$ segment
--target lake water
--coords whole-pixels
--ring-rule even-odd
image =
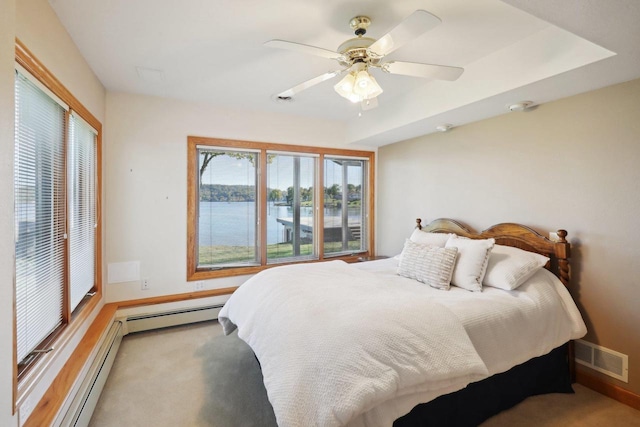
[[[247,245],[252,247],[255,237],[255,206],[253,202],[200,202],[199,240],[199,244],[206,246],[214,244],[218,245],[241,246]],[[267,244],[274,244],[284,241],[283,234],[284,227],[275,220],[278,218],[291,218],[293,214],[290,206],[276,206],[270,202],[267,208]],[[341,208],[325,208],[324,217],[341,217]],[[312,218],[312,207],[301,207],[301,218]],[[349,217],[353,219],[359,218],[360,207],[349,208]]]

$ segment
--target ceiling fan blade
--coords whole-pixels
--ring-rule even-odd
[[[375,42],[367,50],[375,56],[380,57],[384,56],[394,51],[415,38],[432,29],[441,23],[441,19],[423,10],[416,10],[404,20],[390,31]]]
[[[361,101],[361,105],[362,111],[367,111],[375,108],[378,106],[378,102],[377,97]]]
[[[309,88],[332,78],[343,73],[343,72],[347,70],[338,70],[325,73],[312,79],[306,81],[295,86],[276,95],[275,96],[279,98],[285,98],[292,97],[297,94]]]
[[[264,45],[268,47],[276,48],[308,54],[322,57],[330,59],[338,60],[342,58],[341,54],[337,52],[322,48],[288,41],[275,39],[265,42]]]
[[[397,61],[390,61],[381,66],[382,70],[391,74],[395,74],[442,80],[454,81],[460,77],[464,71],[464,69],[459,67],[407,62]]]

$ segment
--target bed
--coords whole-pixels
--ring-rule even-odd
[[[339,261],[278,267],[266,270],[248,280],[232,295],[218,317],[226,335],[237,329],[239,337],[251,347],[261,367],[266,390],[279,426],[342,426],[475,425],[531,395],[552,392],[571,392],[572,358],[571,340],[582,337],[587,330],[566,288],[570,279],[569,261],[570,249],[565,230],[558,230],[559,241],[552,242],[526,226],[502,223],[477,234],[455,220],[438,219],[423,227],[418,218],[416,230],[406,242],[401,257],[354,264]],[[535,260],[538,268],[527,268],[527,276],[514,279],[498,267],[501,254],[513,251]],[[486,247],[482,277],[472,278],[462,261],[468,261],[479,246]],[[515,289],[500,288],[505,279],[514,283]],[[481,289],[464,288],[478,283]],[[481,286],[491,278],[493,286]],[[460,286],[448,286],[449,280]]]

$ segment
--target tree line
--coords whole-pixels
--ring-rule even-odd
[[[256,199],[256,191],[255,186],[247,185],[204,184],[200,184],[200,201],[217,202],[254,202]],[[294,190],[291,186],[286,191],[278,189],[267,189],[267,196],[269,201],[278,202],[284,202],[289,205],[293,204]],[[324,189],[326,199],[333,200],[337,200],[341,198],[341,188],[338,184],[334,184]],[[361,185],[355,186],[349,183],[348,188],[349,200],[360,199]],[[311,201],[313,197],[313,186],[306,188],[300,188],[300,196],[301,202]]]
[[[256,191],[255,186],[245,185],[203,184],[202,184],[200,186],[200,201],[217,202],[252,202],[256,200]]]

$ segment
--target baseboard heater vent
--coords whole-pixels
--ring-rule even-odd
[[[156,329],[217,319],[219,312],[224,305],[212,305],[209,306],[179,310],[157,313],[142,315],[131,316],[126,319],[127,323],[127,332],[130,333]]]
[[[84,427],[88,425],[104,385],[107,379],[120,345],[123,334],[122,322],[116,320],[110,328],[85,376],[61,421],[55,423],[55,425],[62,426]]]
[[[575,340],[575,358],[577,363],[587,366],[597,371],[605,374],[622,381],[628,384],[628,356],[623,354],[592,343],[582,340]]]

